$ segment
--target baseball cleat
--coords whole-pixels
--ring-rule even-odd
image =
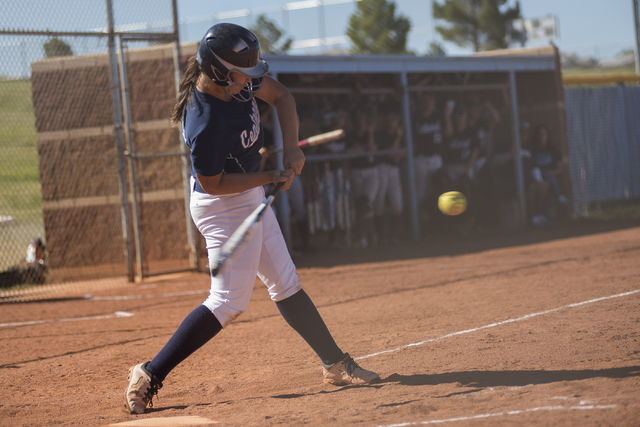
[[[125,409],[132,413],[143,414],[147,406],[153,407],[152,399],[154,395],[157,395],[159,389],[162,388],[162,382],[158,380],[155,376],[146,371],[146,366],[148,362],[137,365],[129,369],[128,377],[127,378],[129,382],[128,386],[124,393]]]
[[[324,382],[336,385],[360,385],[378,382],[380,379],[379,375],[374,372],[362,369],[346,352],[344,359],[330,366],[323,365],[323,372]]]

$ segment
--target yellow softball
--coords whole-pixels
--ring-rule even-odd
[[[443,214],[452,216],[462,214],[467,208],[467,201],[466,197],[462,193],[455,191],[450,191],[443,194],[439,196],[438,203],[439,208]]]

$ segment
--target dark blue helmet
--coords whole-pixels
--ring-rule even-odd
[[[233,97],[242,101],[249,101],[260,88],[268,71],[268,64],[260,58],[260,44],[258,39],[252,32],[241,26],[228,23],[215,24],[209,29],[201,41],[196,56],[196,60],[202,72],[210,78],[217,84],[226,88]],[[244,85],[234,82],[230,75],[234,72],[252,79]],[[238,90],[236,95],[228,90],[230,86],[235,86]]]

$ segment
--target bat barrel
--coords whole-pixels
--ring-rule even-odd
[[[314,146],[333,141],[340,139],[344,137],[344,129],[338,129],[326,133],[315,135],[308,138],[302,140],[298,142],[298,146],[302,148]],[[283,148],[276,148],[268,151],[269,154],[277,153],[283,151]]]

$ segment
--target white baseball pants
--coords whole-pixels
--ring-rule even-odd
[[[385,213],[386,204],[388,201],[390,208],[390,212],[394,215],[400,215],[403,211],[403,204],[401,180],[399,167],[393,165],[382,163],[377,166],[379,175],[379,182],[378,193],[376,197],[375,210],[377,215],[381,215]]]
[[[216,277],[211,276],[211,288],[209,296],[203,303],[216,317],[224,328],[248,308],[257,275],[267,287],[271,299],[277,302],[292,296],[301,289],[300,281],[273,210],[268,208],[253,233],[234,256],[225,265]],[[205,239],[210,266],[216,257],[221,247],[249,214],[264,200],[265,195],[262,187],[257,187],[239,194],[214,196],[194,191],[191,192],[190,211],[195,224]]]
[[[373,208],[380,185],[380,177],[378,168],[374,166],[375,167],[371,167],[360,169],[351,169],[351,183],[353,196],[357,198],[362,196],[366,197],[372,208]]]
[[[430,195],[432,191],[431,178],[433,174],[441,168],[443,164],[441,156],[439,155],[427,156],[419,155],[414,158],[415,189],[418,202],[422,202],[424,198]]]

